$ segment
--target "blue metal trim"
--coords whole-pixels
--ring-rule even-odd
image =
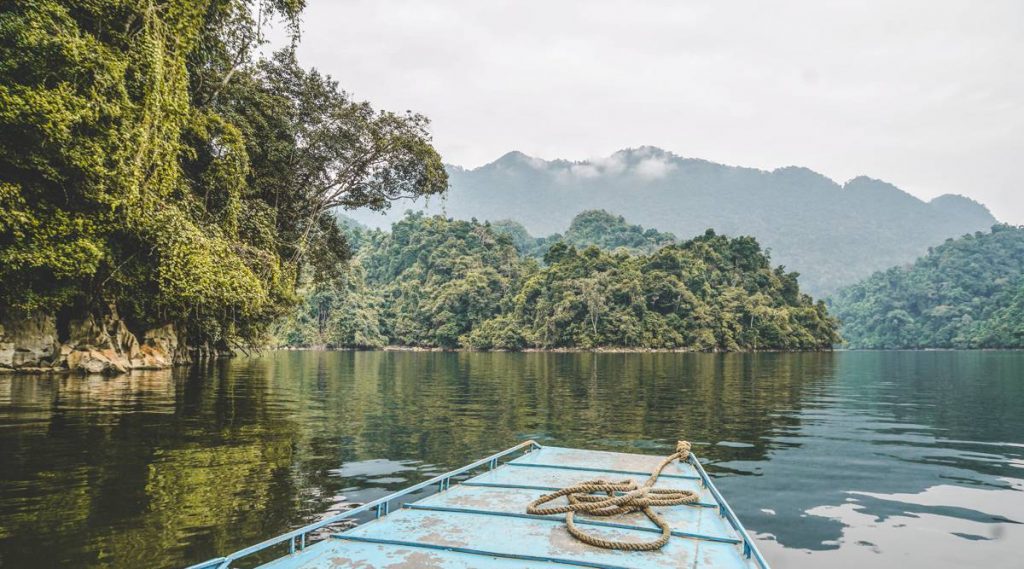
[[[464,481],[459,485],[474,487],[487,487],[513,489],[536,490],[550,492],[560,490],[563,488],[556,487],[527,485],[508,484],[468,481]],[[694,502],[682,505],[686,506],[712,508],[719,508],[718,504],[714,504],[705,502]],[[622,495],[622,492],[617,492],[616,495]]]
[[[219,566],[227,560],[223,557],[212,559],[190,566],[184,569],[209,569]]]
[[[461,468],[437,476],[397,492],[366,503],[361,506],[345,511],[320,521],[302,527],[237,551],[226,556],[212,559],[190,567],[187,569],[204,569],[212,567],[227,569],[231,562],[290,540],[294,546],[294,538],[304,535],[362,513],[370,511],[382,506],[386,514],[391,501],[439,483],[444,482],[444,488],[448,487],[451,477],[471,471],[492,461],[523,450],[530,451],[542,448],[537,442],[529,440],[515,446],[472,463]]]
[[[404,509],[457,513],[485,515],[541,520],[560,523],[564,522],[564,516],[556,517],[509,512],[503,512],[475,509],[423,505],[414,503],[404,505]],[[661,530],[657,528],[639,526],[594,520],[587,518],[575,517],[576,524],[632,530],[660,534]],[[678,537],[690,538],[699,540],[724,543],[735,545],[743,542],[738,539],[725,537],[721,537],[671,530],[671,535]]]
[[[548,468],[562,470],[568,470],[607,473],[626,474],[631,475],[650,476],[651,472],[617,470],[583,467],[536,463],[523,463],[509,462],[505,466],[518,467],[529,467]],[[661,474],[659,478],[671,478],[693,480],[700,480],[700,476],[669,474]]]
[[[695,454],[691,453],[688,460],[695,468],[700,475],[702,479],[703,484],[708,488],[715,500],[719,503],[721,515],[727,519],[732,526],[742,538],[743,542],[744,555],[749,558],[753,558],[761,569],[770,569],[769,565],[760,552],[749,535],[746,530],[724,498],[718,491],[716,487],[711,483],[710,479]]]
[[[439,545],[397,540],[373,538],[343,534],[336,534],[331,537],[344,540],[414,548],[418,548],[447,551],[472,555],[505,558],[538,562],[546,562],[581,567],[587,567],[597,569],[634,569],[626,566],[612,565],[600,563],[558,558],[498,552],[444,545]]]
[[[561,488],[531,485],[507,484],[469,481],[465,481],[460,484],[461,486],[480,487],[490,487],[495,488],[518,489],[546,491],[554,491]]]

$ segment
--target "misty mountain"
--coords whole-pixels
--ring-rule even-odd
[[[445,198],[398,205],[385,216],[360,210],[347,214],[370,226],[387,226],[406,209],[420,209],[461,219],[495,220],[510,219],[518,221],[533,235],[542,236],[565,230],[575,215],[584,210],[604,209],[636,223],[687,238],[710,228],[727,235],[752,235],[771,251],[773,261],[801,273],[801,286],[816,296],[830,293],[884,268],[911,262],[945,239],[990,227],[997,222],[985,206],[959,195],[946,195],[925,202],[888,183],[862,176],[841,184],[804,167],[786,167],[771,171],[723,165],[703,160],[683,158],[652,146],[619,151],[606,158],[579,162],[562,160],[546,161],[514,151],[489,164],[473,169],[449,166],[450,190]]]

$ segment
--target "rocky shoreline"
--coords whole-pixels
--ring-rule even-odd
[[[359,348],[354,347],[298,346],[275,346],[267,348],[275,350],[310,351],[374,351],[415,352],[448,352],[491,353],[495,352],[524,353],[727,353],[721,350],[702,351],[691,348],[648,348],[605,346],[590,348],[567,347],[555,348],[526,348],[519,350],[510,350],[498,349],[484,350],[469,348],[450,348],[396,345],[388,345],[381,347]],[[832,349],[807,350],[762,349],[740,350],[731,353],[788,353],[814,351],[821,352],[837,351]]]
[[[106,317],[98,318],[91,315],[67,323],[64,338],[59,334],[56,317],[49,314],[38,314],[16,320],[0,319],[0,373],[68,373],[117,375],[136,370],[164,369],[210,358],[228,357],[235,355],[225,346],[187,346],[173,323],[146,330],[138,335],[132,333],[112,308]],[[390,345],[377,348],[354,348],[323,346],[269,346],[268,349],[281,350],[348,351],[453,352],[481,352],[475,349]],[[526,348],[520,352],[554,353],[682,353],[697,351],[686,348],[666,349],[606,346],[594,348]],[[507,350],[485,350],[492,352],[502,352]]]
[[[71,319],[59,327],[57,315],[38,313],[17,319],[0,317],[0,373],[71,373],[115,375],[142,369],[164,369],[175,365],[191,363],[195,359],[221,355],[223,351],[211,346],[188,347],[172,322],[134,334],[112,306],[105,316],[99,317],[90,314],[78,319]]]

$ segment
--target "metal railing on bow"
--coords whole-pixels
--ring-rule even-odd
[[[487,465],[490,470],[496,468],[500,459],[513,454],[540,449],[541,445],[531,439],[520,444],[457,469],[437,476],[402,490],[366,503],[360,506],[340,513],[237,551],[226,556],[212,559],[191,566],[185,569],[228,569],[232,562],[287,542],[289,543],[289,554],[304,549],[308,544],[307,536],[311,533],[327,526],[333,525],[362,513],[373,511],[378,518],[389,513],[392,503],[402,497],[436,485],[439,492],[450,487],[451,479]]]

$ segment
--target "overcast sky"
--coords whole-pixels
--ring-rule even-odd
[[[301,62],[332,74],[346,90],[385,109],[421,111],[432,119],[435,142],[446,162],[474,168],[514,149],[543,158],[580,160],[607,155],[624,147],[655,145],[683,156],[767,169],[790,165],[806,166],[841,182],[861,174],[886,180],[926,200],[944,193],[961,193],[985,203],[999,219],[1024,225],[1024,0],[828,2],[536,1],[308,0],[299,55]]]

